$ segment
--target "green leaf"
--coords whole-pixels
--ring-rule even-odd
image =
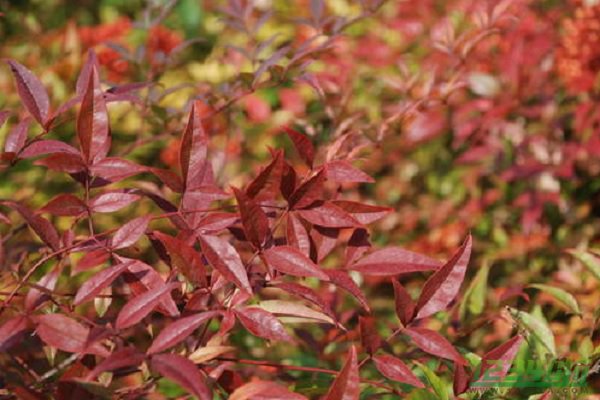
[[[545,348],[552,356],[556,357],[556,349],[554,336],[546,321],[529,313],[515,309],[511,307],[508,307],[509,311],[518,324],[521,326]]]
[[[464,321],[467,311],[472,315],[476,316],[482,313],[485,306],[487,287],[487,282],[490,268],[487,262],[478,270],[476,275],[470,284],[464,296],[464,298],[459,308],[460,319]]]
[[[588,251],[584,251],[572,249],[566,251],[578,260],[600,281],[600,258],[593,254]]]
[[[417,361],[412,361],[418,365],[425,375],[425,376],[433,389],[436,395],[439,400],[449,400],[449,386],[433,371],[424,364]]]
[[[574,313],[578,315],[582,315],[580,309],[575,297],[566,291],[560,288],[548,285],[542,284],[531,284],[527,287],[538,289],[549,294],[557,300],[566,306]]]

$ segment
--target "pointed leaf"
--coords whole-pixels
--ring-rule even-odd
[[[307,136],[296,131],[288,127],[284,127],[283,129],[292,141],[294,145],[300,156],[311,169],[313,166],[315,151],[313,144]]]
[[[286,388],[270,381],[265,381],[255,380],[239,387],[229,396],[229,400],[281,400],[285,399],[288,400],[307,400],[307,398],[299,394],[291,392]]]
[[[188,358],[192,361],[197,364],[201,364],[214,359],[226,353],[236,352],[236,347],[228,346],[207,346],[205,347],[201,347],[194,351]]]
[[[560,288],[548,285],[542,284],[529,284],[528,287],[537,289],[547,293],[553,297],[561,303],[570,309],[574,314],[581,315],[581,312],[577,301],[573,295],[566,291]]]
[[[116,328],[120,330],[125,329],[138,323],[154,309],[160,302],[163,296],[170,297],[170,292],[181,284],[177,283],[169,283],[156,290],[150,290],[134,298],[124,305],[117,317],[116,324]]]
[[[377,331],[375,317],[368,315],[366,316],[359,316],[359,323],[361,343],[364,350],[366,350],[369,355],[373,355],[382,345],[382,340]]]
[[[96,162],[90,167],[90,171],[93,176],[97,176],[110,182],[117,182],[132,176],[146,171],[147,168],[127,160],[116,157],[107,157]]]
[[[90,165],[104,158],[108,152],[110,144],[109,127],[108,115],[104,97],[100,84],[97,70],[95,66],[92,66],[88,78],[79,113],[77,119],[77,134],[84,160]]]
[[[182,318],[167,325],[154,340],[147,352],[147,354],[153,354],[161,352],[170,348],[176,345],[191,335],[200,325],[214,317],[221,315],[221,313],[217,311],[210,311]]]
[[[138,200],[140,196],[128,193],[116,192],[110,192],[108,193],[101,194],[94,198],[90,200],[89,207],[93,212],[108,213],[112,212],[117,211],[125,207]]]
[[[441,266],[440,262],[426,256],[397,247],[388,247],[369,254],[348,268],[361,272],[366,275],[383,276],[393,276],[406,273],[421,271],[435,270]]]
[[[88,343],[90,334],[90,330],[76,321],[62,314],[45,314],[34,317],[37,324],[36,332],[43,342],[48,345],[64,351],[73,353],[94,354],[107,358],[110,353],[103,346],[98,343]]]
[[[234,247],[225,240],[217,236],[199,235],[198,238],[201,245],[202,252],[212,267],[218,271],[227,279],[232,282],[241,289],[251,294],[252,290],[248,278],[246,270],[239,255]]]
[[[382,218],[394,209],[387,207],[376,206],[350,201],[340,200],[332,201],[332,204],[352,215],[352,217],[360,223],[364,225],[370,224]]]
[[[205,377],[201,374],[193,362],[181,356],[174,354],[160,354],[152,357],[151,364],[151,369],[166,378],[180,385],[201,400],[212,400],[213,396],[205,381]]]
[[[554,336],[551,329],[543,318],[540,318],[532,314],[518,310],[509,307],[508,309],[512,316],[516,319],[518,323],[526,329],[552,356],[556,357],[556,346]]]
[[[600,280],[600,257],[599,257],[588,251],[583,251],[573,249],[566,251],[580,261],[592,274],[596,279]]]
[[[0,326],[0,351],[4,352],[17,343],[23,333],[28,329],[28,324],[26,316],[16,316],[4,322],[2,326]]]
[[[124,263],[118,264],[105,269],[97,273],[83,283],[83,284],[79,289],[74,300],[74,305],[79,305],[94,298],[101,293],[103,289],[111,285],[114,280],[130,266],[133,262],[126,262]]]
[[[25,220],[27,223],[40,238],[45,243],[53,250],[56,251],[60,248],[60,237],[54,226],[46,219],[34,213],[26,207],[16,202],[7,201],[2,203],[17,211]]]
[[[437,332],[425,328],[409,327],[402,331],[412,339],[416,346],[425,352],[439,357],[448,359],[462,365],[466,365],[466,361],[464,359],[456,350],[449,341]]]
[[[276,315],[286,316],[298,318],[306,320],[312,320],[324,323],[335,324],[335,321],[330,316],[312,309],[298,302],[285,301],[281,300],[265,300],[260,302],[257,306],[264,310]]]
[[[278,341],[277,340],[293,342],[293,340],[279,320],[274,315],[269,312],[257,307],[241,307],[233,310],[238,319],[247,330],[254,335],[265,339]]]
[[[41,155],[56,153],[66,153],[75,155],[79,155],[79,152],[73,147],[63,142],[55,140],[38,140],[30,143],[20,152],[19,157],[22,158],[26,158],[35,157]]]
[[[243,192],[235,188],[233,189],[238,205],[245,234],[249,241],[258,249],[262,248],[264,242],[270,232],[268,218],[262,209],[253,199],[249,197]]]
[[[154,231],[153,236],[160,240],[165,247],[169,255],[171,266],[180,272],[191,282],[202,287],[207,287],[206,271],[205,267],[201,260],[200,255],[195,249],[183,241],[158,231]]]
[[[14,60],[7,60],[16,81],[17,91],[24,105],[32,116],[44,127],[48,119],[50,103],[46,89],[37,77],[28,69]]]
[[[47,212],[53,215],[60,216],[78,216],[87,212],[87,208],[82,200],[72,195],[68,194],[61,194],[49,201],[45,206],[40,209],[41,212]]]
[[[482,358],[478,371],[478,376],[482,377],[477,381],[481,381],[485,380],[484,375],[485,371],[498,364],[495,362],[501,362],[500,370],[494,373],[494,378],[500,381],[505,378],[520,347],[524,339],[520,334],[519,334],[485,354]]]
[[[402,324],[406,326],[408,324],[413,320],[415,309],[415,304],[410,295],[402,285],[396,279],[392,279],[393,286],[395,298],[395,307],[396,313]]]
[[[86,375],[85,380],[92,380],[104,372],[111,372],[122,368],[139,366],[145,358],[145,355],[132,347],[128,347],[115,351],[100,363],[96,365],[96,367]]]
[[[362,171],[356,168],[346,161],[342,160],[332,161],[325,165],[326,174],[328,179],[336,182],[345,183],[373,183],[374,179]]]
[[[360,381],[357,360],[356,348],[352,346],[349,351],[346,363],[331,385],[327,394],[324,400],[358,400],[360,396]]]
[[[145,232],[151,219],[151,216],[143,216],[134,219],[128,222],[116,231],[111,241],[111,246],[114,250],[128,247],[134,244]]]
[[[424,388],[425,386],[401,360],[391,355],[377,355],[373,357],[373,361],[378,371],[387,378],[399,382],[408,384],[420,388]]]
[[[24,305],[26,310],[30,312],[38,308],[45,302],[50,299],[48,292],[51,292],[55,289],[59,274],[55,269],[45,275],[36,283],[36,287],[31,288],[26,295]]]
[[[288,202],[291,209],[299,209],[307,207],[316,201],[322,199],[323,185],[325,178],[324,170],[322,168],[319,172],[298,187],[290,196]]]
[[[296,248],[289,246],[276,246],[278,247],[273,247],[263,252],[263,257],[268,264],[275,269],[286,274],[302,277],[316,277],[323,280],[329,280],[329,276],[324,272],[309,258]]]
[[[355,298],[367,312],[370,312],[370,308],[367,301],[366,297],[354,280],[352,279],[346,271],[329,269],[325,271],[329,277],[332,283],[338,286],[352,294]]]
[[[310,247],[311,249],[310,237],[305,227],[302,223],[298,217],[296,217],[295,212],[290,212],[287,217],[286,232],[286,236],[287,244],[298,249],[306,256],[310,256]]]
[[[54,171],[72,174],[83,172],[86,170],[85,164],[80,154],[62,153],[59,152],[34,162],[35,165],[42,166]]]
[[[194,102],[191,108],[187,124],[184,131],[181,143],[179,157],[183,180],[186,190],[192,190],[202,185],[204,179],[206,156],[207,158],[207,145],[208,141],[202,125],[202,106]]]
[[[314,290],[308,287],[292,282],[282,282],[276,284],[275,287],[293,295],[298,296],[316,305],[325,313],[330,316],[334,315],[333,311],[324,299]]]
[[[325,201],[315,201],[309,208],[305,208],[297,211],[300,216],[312,224],[330,228],[347,228],[360,226],[360,223],[344,210],[331,202]]]
[[[282,151],[276,151],[273,155],[273,159],[270,164],[266,166],[248,186],[246,189],[247,196],[251,198],[275,198],[279,191],[279,187],[281,179],[283,163],[282,162]]]
[[[26,118],[18,123],[17,125],[12,128],[6,138],[4,146],[4,151],[7,152],[19,153],[23,147],[26,141],[30,122],[30,118]],[[0,128],[2,125],[0,123]]]

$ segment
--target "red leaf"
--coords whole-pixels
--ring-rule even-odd
[[[290,294],[298,296],[318,306],[322,311],[331,316],[335,316],[332,310],[325,300],[314,290],[305,286],[296,283],[290,282],[282,282],[277,284],[274,286]]]
[[[427,280],[423,288],[416,307],[416,319],[424,318],[446,308],[449,303],[454,299],[459,291],[464,278],[471,251],[472,240],[470,234],[461,246],[452,257]]]
[[[125,304],[117,316],[116,324],[116,328],[120,330],[130,327],[138,323],[154,309],[160,302],[162,297],[170,297],[169,292],[181,285],[178,283],[164,284],[161,288],[154,290],[150,290],[134,298]]]
[[[354,230],[352,235],[348,241],[345,254],[345,265],[350,265],[354,263],[357,259],[363,256],[366,251],[370,249],[371,245],[369,238],[369,234],[366,229],[358,228]]]
[[[32,116],[44,127],[48,119],[49,109],[50,105],[48,95],[43,85],[37,77],[32,72],[22,65],[17,62],[12,60],[7,60],[15,79],[18,93],[24,105]]]
[[[100,67],[98,62],[97,57],[93,49],[89,49],[87,55],[86,60],[81,69],[76,84],[76,91],[77,95],[83,97],[87,89],[91,74],[93,70],[100,71]]]
[[[31,288],[26,295],[24,304],[26,311],[31,312],[37,308],[50,298],[47,292],[48,291],[52,292],[56,285],[58,278],[58,271],[51,271],[45,275],[37,282],[36,287]],[[40,289],[46,289],[45,291]]]
[[[0,111],[0,128],[1,128],[9,117],[10,117],[11,113],[8,111]]]
[[[323,185],[325,178],[324,170],[322,168],[318,173],[298,187],[290,196],[288,202],[291,209],[299,209],[307,207],[316,201],[322,199]]]
[[[387,207],[376,206],[350,201],[336,200],[331,203],[349,213],[360,223],[364,225],[370,224],[382,218],[394,209]]]
[[[36,331],[41,340],[48,345],[64,351],[74,353],[93,354],[106,357],[110,354],[103,346],[98,343],[88,343],[90,334],[90,330],[74,320],[62,314],[46,314],[36,316],[35,320],[38,324]]]
[[[361,224],[349,214],[339,207],[330,202],[317,201],[309,208],[302,209],[297,211],[301,217],[312,224],[330,228],[348,228],[360,225]]]
[[[12,128],[6,138],[4,146],[4,151],[7,152],[19,153],[23,147],[26,141],[30,122],[30,118],[26,118],[18,123],[17,125]],[[2,125],[0,123],[0,128]]]
[[[272,314],[258,307],[241,307],[234,310],[235,314],[244,327],[251,333],[256,336],[270,340],[279,340],[292,342],[293,340],[279,320]]]
[[[22,333],[26,331],[28,327],[28,322],[26,317],[22,316],[17,316],[12,318],[5,322],[0,328],[0,351],[5,351],[17,343],[20,338]]]
[[[181,240],[162,233],[158,231],[154,231],[153,236],[159,239],[165,247],[169,255],[171,266],[183,274],[189,281],[202,287],[207,287],[206,271],[199,254],[196,250]]]
[[[401,322],[405,326],[413,320],[416,305],[409,294],[406,290],[396,279],[392,279],[393,286],[395,298],[395,307],[396,313]]]
[[[375,318],[372,316],[359,316],[359,323],[360,331],[361,343],[364,349],[371,355],[377,351],[381,346],[382,340],[377,331]]]
[[[83,285],[78,290],[74,300],[74,305],[79,305],[89,300],[93,299],[105,288],[111,285],[113,281],[127,269],[133,262],[126,262],[124,263],[118,264],[105,269],[97,273],[83,283]]]
[[[337,376],[331,386],[324,400],[358,400],[360,395],[360,386],[359,388],[360,381],[357,360],[356,348],[352,346],[349,351],[347,360],[343,368]]]
[[[103,372],[112,371],[127,367],[133,367],[139,365],[145,359],[145,355],[132,347],[128,347],[115,351],[104,360],[101,362],[91,371],[85,376],[85,380],[92,380]]]
[[[179,160],[182,173],[184,186],[186,191],[195,189],[202,185],[204,181],[205,166],[207,154],[207,138],[202,125],[202,106],[194,102],[190,111],[188,122],[184,131],[181,143]]]
[[[464,367],[460,364],[454,363],[453,389],[453,391],[456,397],[465,392],[466,392],[469,386],[469,382],[470,378]]]
[[[162,182],[172,190],[175,192],[180,193],[183,191],[183,184],[181,178],[177,175],[171,171],[158,168],[149,168],[148,171],[155,175]]]
[[[487,370],[497,365],[496,362],[501,362],[500,371],[495,371],[493,376],[500,381],[506,376],[519,349],[524,339],[522,335],[518,334],[506,342],[491,350],[482,357],[477,376],[482,377],[478,380],[485,381],[485,377],[484,375]]]
[[[258,201],[259,198],[275,198],[280,189],[279,188],[283,167],[282,156],[283,152],[279,150],[273,153],[273,159],[270,164],[266,166],[248,186],[246,190],[247,197],[254,198]]]
[[[93,212],[108,213],[116,211],[121,209],[129,205],[140,198],[138,195],[126,193],[118,192],[108,192],[100,195],[90,200],[89,207]]]
[[[54,226],[46,219],[34,213],[26,207],[16,202],[7,201],[2,203],[14,209],[25,219],[27,223],[35,232],[52,250],[57,251],[60,247],[60,238]]]
[[[426,256],[396,247],[388,247],[371,253],[348,268],[358,271],[367,275],[382,276],[392,276],[400,274],[421,271],[433,270],[438,268],[442,264],[438,261],[430,258]]]
[[[292,141],[301,158],[305,161],[307,165],[311,168],[313,167],[314,158],[315,154],[315,150],[313,145],[309,138],[305,135],[298,132],[288,127],[283,127],[283,129]]]
[[[59,195],[48,202],[45,206],[40,209],[41,212],[46,212],[58,216],[78,216],[86,212],[87,212],[87,208],[82,200],[72,195],[68,194]]]
[[[374,179],[362,171],[356,168],[346,161],[340,160],[332,161],[326,164],[325,167],[327,178],[333,181],[345,183],[370,183],[374,182]]]
[[[311,248],[310,238],[306,229],[298,217],[295,216],[295,212],[290,212],[287,217],[286,232],[286,236],[287,244],[298,249],[306,256],[310,256],[310,246]]]
[[[238,205],[245,234],[248,240],[258,249],[262,248],[263,245],[270,232],[268,218],[260,206],[243,192],[235,188],[233,189]]]
[[[239,219],[238,215],[233,213],[217,212],[210,212],[207,216],[202,218],[198,223],[198,225],[196,228],[197,232],[201,234],[217,233],[222,231],[226,229],[238,221]]]
[[[134,219],[128,222],[117,230],[114,235],[111,242],[111,246],[114,250],[128,247],[134,244],[145,232],[151,219],[151,216],[143,216]]]
[[[147,354],[154,354],[170,348],[176,345],[188,337],[204,322],[214,317],[221,315],[221,312],[215,311],[209,311],[198,314],[182,318],[167,325],[154,340],[147,352]]]
[[[63,142],[55,140],[37,140],[29,144],[23,149],[19,155],[19,157],[24,158],[36,157],[36,156],[54,153],[66,153],[70,154],[79,155],[79,152],[73,147]]]
[[[79,154],[63,153],[55,153],[43,159],[38,160],[33,164],[43,166],[54,171],[72,174],[85,171],[86,167],[84,162]]]
[[[212,400],[213,396],[205,381],[205,377],[201,374],[193,362],[181,356],[174,354],[160,354],[152,357],[151,364],[151,369],[164,377],[169,379],[183,387],[201,400]]]
[[[316,277],[323,280],[329,280],[329,276],[299,250],[290,246],[277,246],[264,251],[263,255],[265,260],[270,266],[283,273],[295,276],[304,277]]]
[[[273,382],[267,381],[261,381],[255,380],[239,387],[229,396],[229,400],[307,400],[307,398],[299,394],[291,392],[286,388]]]
[[[107,261],[110,255],[105,249],[96,249],[98,250],[93,250],[85,254],[77,263],[75,270],[75,272],[80,272],[85,270],[90,269],[103,263]]]
[[[418,388],[424,388],[425,386],[400,359],[390,355],[377,355],[372,358],[378,371],[387,378],[399,382],[408,384]]]
[[[202,251],[208,262],[228,280],[232,282],[241,289],[251,294],[252,290],[248,278],[246,270],[239,255],[234,247],[225,240],[217,236],[199,235],[198,237]]]
[[[284,160],[282,160],[282,166],[281,181],[279,187],[279,189],[284,198],[289,202],[294,191],[295,191],[297,182],[297,176],[296,172],[292,166]]]
[[[367,312],[370,312],[370,308],[368,304],[367,299],[353,279],[349,275],[346,271],[329,269],[325,271],[329,277],[332,283],[338,286],[352,294],[355,298]]]
[[[403,332],[407,334],[414,341],[415,345],[425,352],[439,357],[448,359],[462,365],[466,365],[466,361],[464,359],[456,350],[448,340],[438,333],[429,329],[414,327],[408,327]]]
[[[77,134],[80,144],[83,157],[86,162],[91,165],[105,157],[108,152],[110,146],[109,125],[108,115],[103,93],[100,86],[98,72],[95,66],[92,66],[90,71],[77,120]]]
[[[130,161],[116,157],[108,157],[103,159],[102,159],[90,167],[90,171],[93,176],[99,177],[111,182],[117,182],[129,177],[146,171],[146,168]]]

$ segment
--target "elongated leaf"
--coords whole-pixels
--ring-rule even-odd
[[[369,254],[348,268],[358,271],[366,275],[383,276],[393,276],[405,273],[433,270],[439,268],[442,264],[438,261],[423,255],[416,253],[397,247],[388,247]]]
[[[47,154],[58,153],[66,153],[70,154],[79,155],[79,152],[73,147],[63,142],[49,139],[50,140],[38,140],[30,143],[20,152],[19,157],[23,158],[27,158],[34,157]]]
[[[85,379],[90,381],[94,379],[103,372],[114,371],[122,368],[138,366],[145,359],[145,355],[132,347],[128,347],[113,352],[105,359],[101,362],[91,371],[86,375]]]
[[[291,392],[286,388],[273,382],[255,380],[239,387],[233,392],[229,398],[229,400],[252,400],[256,399],[265,400],[307,400],[307,398],[299,394]]]
[[[305,182],[293,191],[289,197],[288,203],[291,209],[299,209],[307,207],[316,201],[322,199],[323,185],[325,178],[324,170],[322,168],[318,173]],[[284,183],[285,177],[285,172],[282,180],[282,184]],[[282,188],[282,192],[284,192],[284,188]]]
[[[287,217],[286,232],[286,236],[287,244],[298,249],[306,256],[310,256],[310,249],[311,245],[310,241],[310,237],[305,227],[302,223],[298,217],[296,217],[295,212],[290,212]]]
[[[580,261],[592,274],[596,279],[600,280],[600,257],[597,256],[588,251],[583,251],[571,249],[567,252]]]
[[[283,283],[278,283],[274,286],[290,294],[298,296],[314,304],[320,308],[324,312],[328,315],[333,317],[334,315],[333,311],[328,304],[317,292],[310,288],[293,282],[281,282]]]
[[[378,371],[387,378],[393,380],[411,385],[420,388],[425,388],[423,384],[401,360],[391,355],[373,355],[373,361]]]
[[[31,288],[26,295],[24,304],[27,311],[30,312],[38,308],[45,302],[50,299],[48,292],[52,293],[51,292],[55,289],[59,274],[57,270],[52,270],[52,271],[43,276],[36,284],[37,287]]]
[[[189,281],[202,287],[207,287],[206,271],[205,267],[201,260],[200,255],[196,250],[186,243],[178,239],[162,233],[158,231],[154,231],[153,236],[159,239],[163,244],[168,252],[172,267],[175,268],[185,276]]]
[[[100,195],[90,200],[89,207],[93,212],[108,213],[117,211],[125,207],[138,200],[139,196],[134,194],[118,192],[110,192],[108,193],[100,194]]]
[[[22,316],[16,316],[4,322],[2,326],[0,326],[0,351],[6,351],[11,347],[18,342],[22,335],[28,328],[28,322],[26,317]]]
[[[128,247],[132,245],[144,234],[151,219],[151,216],[143,216],[134,219],[128,222],[116,231],[111,241],[111,245],[113,249],[119,249]]]
[[[416,307],[416,319],[424,318],[444,309],[457,295],[463,282],[471,251],[472,240],[470,234],[462,245],[448,262],[434,273],[426,282],[423,288]]]
[[[7,152],[19,153],[23,147],[26,141],[28,129],[29,129],[30,119],[26,118],[18,123],[17,125],[12,128],[6,138],[4,146],[4,151]],[[0,123],[0,128],[2,125]]]
[[[226,278],[232,282],[241,289],[251,294],[252,292],[246,271],[239,255],[233,246],[223,239],[217,236],[199,235],[198,238],[204,255],[210,264]]]
[[[257,306],[275,315],[294,317],[307,320],[317,322],[333,324],[335,323],[331,317],[325,314],[312,309],[298,302],[285,301],[281,300],[265,300],[260,302]]]
[[[370,315],[365,316],[359,315],[359,321],[360,335],[362,347],[367,351],[369,355],[373,355],[382,345],[382,340],[380,336],[377,331],[376,322],[375,318]]]
[[[147,352],[149,354],[154,354],[165,350],[176,345],[188,337],[203,323],[214,317],[221,315],[221,313],[217,311],[210,311],[186,317],[180,319],[167,325],[154,340]]]
[[[192,361],[197,364],[204,363],[222,355],[228,353],[235,352],[237,348],[230,346],[208,346],[204,347],[201,347],[194,351],[188,358]]]
[[[83,214],[87,212],[87,208],[82,200],[72,195],[68,194],[61,194],[49,201],[45,206],[40,209],[41,212],[47,212],[53,215],[62,216],[78,216]]]
[[[27,223],[40,238],[45,243],[54,251],[58,250],[60,247],[60,238],[58,233],[52,224],[46,219],[34,213],[29,209],[20,203],[8,201],[2,203],[17,211],[25,220]]]
[[[437,332],[425,328],[409,327],[402,331],[412,339],[416,346],[425,352],[439,357],[448,359],[462,365],[466,365],[466,361],[464,359],[456,350],[449,341]]]
[[[111,182],[117,182],[129,177],[146,171],[147,168],[121,158],[113,157],[106,157],[96,162],[90,167],[90,171],[93,176],[99,177]]]
[[[484,373],[490,368],[498,364],[494,362],[501,362],[500,371],[494,372],[494,378],[500,381],[506,376],[519,349],[524,339],[522,335],[517,335],[506,342],[488,352],[483,356],[478,370],[480,378],[480,381],[485,380]]]
[[[469,373],[465,369],[465,367],[459,364],[455,363],[454,364],[453,387],[453,391],[456,397],[465,392],[466,392],[469,387],[469,383],[470,379]]]
[[[87,280],[83,284],[79,289],[74,300],[74,304],[78,305],[90,300],[102,292],[103,289],[111,285],[114,280],[130,266],[132,265],[132,262],[125,262],[107,268],[97,273]]]
[[[116,324],[116,329],[125,329],[138,323],[154,309],[158,304],[163,296],[167,296],[170,297],[170,290],[171,291],[180,285],[177,283],[170,283],[156,290],[150,290],[134,298],[124,305],[117,317]]]
[[[42,159],[36,160],[34,164],[39,166],[43,166],[54,171],[74,174],[84,172],[86,168],[85,163],[79,154],[63,153],[59,152]]]
[[[109,125],[108,115],[103,93],[101,89],[98,74],[97,66],[92,66],[90,71],[77,120],[77,134],[84,160],[90,165],[104,158],[108,152],[110,146]]]
[[[344,183],[345,182],[354,183],[370,183],[374,182],[374,179],[362,171],[356,168],[346,161],[342,160],[332,161],[326,164],[325,167],[327,178],[333,181]]]
[[[151,369],[166,378],[167,378],[180,385],[201,400],[212,400],[213,396],[210,389],[205,382],[205,377],[199,371],[193,362],[181,356],[174,354],[159,354],[152,357],[151,364]]]
[[[88,87],[89,80],[93,70],[100,71],[100,66],[98,62],[96,54],[93,49],[88,49],[86,60],[81,69],[76,84],[76,92],[78,96],[83,97]]]
[[[315,150],[313,145],[309,138],[305,135],[300,133],[295,130],[288,127],[284,127],[283,129],[292,141],[301,158],[305,161],[307,165],[311,168],[313,167],[314,158],[315,154]]]
[[[7,60],[16,81],[17,91],[24,105],[28,111],[36,120],[41,126],[45,127],[49,114],[50,102],[45,88],[38,78],[28,69],[14,60]]]
[[[338,270],[333,270],[329,269],[325,271],[329,277],[332,283],[338,286],[352,294],[355,298],[367,312],[370,312],[370,308],[367,301],[366,297],[354,280],[352,279],[346,271]]]
[[[34,317],[37,324],[36,332],[44,343],[48,345],[64,351],[74,353],[93,354],[106,357],[111,353],[98,343],[88,343],[90,333],[89,329],[78,322],[62,314],[45,314]]]
[[[531,284],[527,287],[535,288],[542,291],[547,293],[564,305],[569,308],[572,312],[581,316],[581,312],[577,301],[573,295],[564,290],[560,288],[543,284]]]
[[[307,208],[297,211],[300,216],[312,224],[330,228],[347,228],[360,226],[360,223],[349,214],[341,208],[330,202],[317,201]]]
[[[184,131],[181,143],[179,157],[180,165],[183,177],[183,181],[186,191],[192,190],[200,187],[203,183],[206,170],[207,145],[208,141],[202,125],[202,106],[193,102],[190,112],[187,124]]]
[[[464,319],[467,311],[473,315],[479,315],[484,311],[487,289],[487,284],[490,266],[485,262],[478,271],[474,278],[469,285],[469,286],[460,305],[459,312],[461,319]]]
[[[255,307],[241,307],[234,310],[235,314],[240,322],[248,331],[254,335],[265,339],[287,341],[292,342],[293,340],[279,320],[271,313],[261,308]]]
[[[11,114],[11,112],[4,110],[6,111],[0,111],[0,128],[2,127]],[[5,151],[7,151],[6,149]]]
[[[409,324],[413,319],[416,306],[410,295],[406,290],[396,279],[392,279],[395,298],[395,307],[396,313],[402,324],[405,325]]]
[[[327,394],[324,400],[358,400],[360,395],[360,381],[357,360],[356,348],[353,345],[349,350],[347,359],[344,366],[331,385]]]
[[[428,382],[427,386],[433,389],[435,396],[438,400],[448,400],[450,399],[446,383],[437,373],[433,371],[426,365],[417,361],[413,361],[423,372]]]
[[[277,246],[264,251],[263,256],[268,264],[275,269],[286,274],[303,277],[316,277],[323,280],[329,280],[329,276],[324,272],[309,258],[296,248],[289,246]]]
[[[331,203],[348,213],[361,224],[365,225],[370,224],[382,218],[393,210],[388,207],[375,206],[351,201],[337,200]]]
[[[222,231],[226,229],[236,223],[239,219],[237,215],[233,213],[217,212],[211,212],[205,217],[200,220],[196,229],[200,234],[214,234]]]
[[[253,199],[249,197],[243,192],[235,188],[233,188],[238,205],[244,230],[246,236],[251,243],[258,249],[262,248],[264,242],[270,232],[268,218],[262,209]]]
[[[509,307],[509,311],[515,320],[529,332],[553,357],[557,356],[554,335],[545,321],[532,314]]]
[[[282,169],[283,166],[282,157],[283,152],[280,150],[273,153],[273,159],[257,176],[246,188],[246,194],[251,198],[256,198],[257,200],[261,198],[275,198],[279,191],[279,186],[281,181]]]

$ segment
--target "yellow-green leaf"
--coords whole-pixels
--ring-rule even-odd
[[[548,285],[542,284],[531,284],[527,287],[535,288],[547,293],[566,306],[574,313],[578,315],[582,315],[580,309],[575,297],[566,291],[560,288]]]

